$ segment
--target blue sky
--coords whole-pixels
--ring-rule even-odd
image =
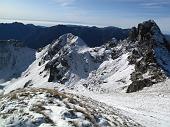
[[[4,22],[9,21],[21,21],[25,23],[33,23],[43,25],[55,25],[59,23],[68,24],[96,25],[97,26],[116,26],[124,28],[128,28],[138,24],[138,23],[149,19],[153,19],[157,22],[161,29],[164,33],[170,33],[170,0],[0,0],[0,22]]]

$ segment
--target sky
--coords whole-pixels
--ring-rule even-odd
[[[60,24],[71,24],[86,25],[103,27],[106,26],[115,26],[123,28],[129,28],[137,25],[137,24],[146,20],[152,19],[156,21],[156,22],[160,27],[163,32],[170,34],[170,0],[0,0],[0,22],[8,22],[19,21],[25,23],[32,23],[37,25],[41,25],[50,26]]]

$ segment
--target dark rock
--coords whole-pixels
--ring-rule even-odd
[[[119,57],[119,56],[116,50],[113,50],[111,54],[112,59],[115,59]]]
[[[145,41],[151,38],[152,31],[151,30],[153,26],[157,26],[155,22],[151,20],[150,20],[148,21],[147,21],[138,25],[138,37],[139,41]]]
[[[144,87],[148,87],[153,85],[153,82],[149,79],[143,79],[145,80],[140,80],[132,82],[129,86],[127,90],[127,93],[135,92],[143,89]]]
[[[131,80],[133,81],[142,80],[143,78],[143,77],[141,72],[133,72],[131,75]]]
[[[138,50],[135,49],[131,52],[133,53],[129,56],[128,57],[129,64],[135,64],[137,62],[137,58],[138,60],[141,56]]]
[[[143,73],[146,73],[147,71],[147,66],[148,66],[146,62],[142,59],[141,60],[135,63],[135,71]]]
[[[136,62],[136,60],[131,54],[129,57],[128,55],[128,60],[130,65],[133,64],[137,63]]]
[[[61,65],[67,67],[69,67],[68,61],[66,59],[62,58],[61,61]]]
[[[25,88],[31,85],[32,80],[29,80],[29,81],[25,83],[24,88]]]
[[[49,77],[48,82],[50,82],[54,81],[55,78],[53,73],[50,72],[50,76]]]
[[[130,30],[128,39],[131,41],[136,41],[138,34],[138,32],[136,27],[132,27],[132,29]]]

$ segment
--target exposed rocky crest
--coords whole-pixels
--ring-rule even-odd
[[[155,22],[151,20],[138,24],[138,28],[133,27],[130,32],[129,35],[129,45],[134,45],[134,50],[133,48],[131,54],[129,57],[129,63],[131,64],[135,64],[135,70],[131,75],[132,84],[128,87],[127,92],[134,92],[142,89],[145,87],[147,87],[159,82],[163,82],[166,78],[166,74],[167,76],[169,74],[169,70],[167,70],[165,64],[169,64],[170,61],[162,56],[165,55],[169,55],[169,53],[167,47],[167,42],[164,36]],[[165,51],[167,52],[163,54],[160,54],[162,50],[162,48],[164,52]],[[166,61],[163,60],[166,59]]]

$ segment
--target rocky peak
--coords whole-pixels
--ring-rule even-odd
[[[48,47],[47,46],[47,51],[43,57],[39,64],[40,66],[44,63],[47,62],[47,64],[45,66],[45,70],[47,70],[50,74],[48,81],[50,82],[55,81],[60,82],[58,83],[63,83],[67,82],[70,78],[71,74],[80,76],[81,77],[87,77],[88,72],[91,71],[91,68],[89,68],[89,65],[91,65],[91,61],[87,61],[92,58],[91,57],[90,53],[88,52],[88,48],[82,39],[77,36],[74,35],[70,33],[61,36]]]
[[[129,33],[129,40],[132,41],[141,41],[139,42],[150,40],[151,38],[154,34],[158,34],[162,35],[162,34],[158,26],[153,20],[148,20],[150,21],[146,21],[137,25],[139,26],[136,28],[137,27],[132,27],[132,28]]]
[[[86,46],[86,45],[83,40],[79,37],[72,34],[73,33],[67,33],[69,34],[65,34],[61,36],[55,41],[53,42],[52,47],[54,47],[56,45],[60,45],[62,47],[67,45],[72,46]]]
[[[169,66],[170,60],[167,56],[170,56],[167,48],[166,47],[166,43],[167,43],[164,36],[158,26],[153,20],[149,20],[139,24],[137,28],[135,27],[132,28],[129,34],[129,45],[136,45],[132,49],[131,54],[129,57],[129,63],[135,65],[135,71],[131,74],[131,78],[132,82],[127,91],[128,92],[134,92],[140,90],[144,88],[152,85],[156,83],[164,81],[166,77],[166,71],[168,70],[167,65]],[[167,57],[165,59],[164,55],[165,56]]]
[[[55,82],[55,81],[62,84],[67,84],[71,86],[70,84],[81,79],[84,79],[88,77],[91,72],[98,69],[99,65],[109,57],[111,57],[111,52],[109,46],[108,47],[104,45],[100,47],[92,48],[87,47],[83,40],[80,38],[71,34],[65,34],[48,46],[45,53],[41,59],[40,63],[39,61],[39,66],[40,66],[45,63],[45,69],[49,74],[48,82]],[[113,39],[110,45],[116,45],[114,44],[118,42],[114,39]]]
[[[65,51],[70,49],[83,47],[86,46],[86,45],[82,39],[77,36],[74,35],[70,33],[66,34],[65,34],[59,37],[57,40],[53,41],[53,43],[49,46],[48,51],[48,56],[50,56],[50,58],[51,58],[59,52],[63,51],[63,50]]]

